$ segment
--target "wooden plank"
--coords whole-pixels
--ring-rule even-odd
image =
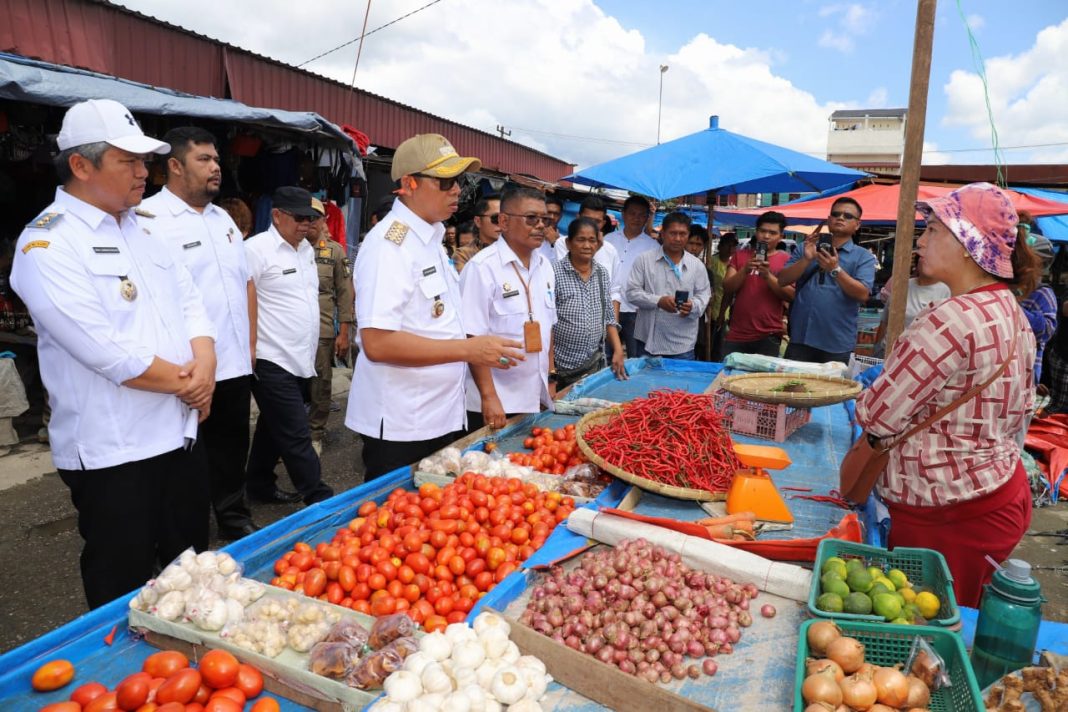
[[[264,690],[287,699],[317,712],[345,712],[343,707],[338,701],[328,701],[299,690],[283,681],[263,672]],[[205,646],[191,643],[165,634],[150,630],[145,630],[144,640],[153,646],[162,650],[171,650],[183,653],[194,663],[212,648]]]
[[[545,663],[547,670],[556,681],[572,690],[617,712],[681,712],[712,711],[711,707],[706,707],[664,688],[629,675],[588,655],[557,643],[513,619],[508,618],[511,628],[510,636],[522,653],[536,656]]]

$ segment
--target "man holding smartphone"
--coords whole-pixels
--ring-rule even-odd
[[[790,343],[784,355],[789,359],[808,362],[838,361],[847,364],[856,344],[857,332],[857,318],[860,306],[868,300],[876,269],[876,258],[867,250],[855,243],[853,239],[861,224],[862,208],[854,198],[843,197],[833,202],[829,217],[805,240],[803,249],[795,252],[778,276],[778,284],[783,287],[795,284],[795,297],[790,316]],[[821,232],[824,224],[830,229],[829,235]]]
[[[725,294],[736,294],[727,336],[724,342],[724,356],[734,352],[779,357],[783,330],[784,304],[794,298],[794,287],[781,287],[777,276],[786,265],[790,255],[776,249],[785,235],[786,217],[777,211],[767,211],[757,218],[756,233],[747,249],[736,251],[728,264],[724,282]]]

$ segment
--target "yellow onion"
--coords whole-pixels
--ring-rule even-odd
[[[899,708],[906,705],[910,691],[910,686],[906,677],[897,668],[881,667],[876,670],[873,677],[873,682],[876,688],[878,702],[893,708]]]
[[[843,636],[835,639],[828,645],[826,657],[837,663],[845,673],[850,674],[856,672],[864,663],[864,646],[855,638]]]
[[[926,684],[916,676],[910,675],[906,678],[909,686],[909,689],[906,702],[901,706],[912,708],[926,708],[930,700],[930,691]]]
[[[837,625],[830,621],[821,621],[812,624],[809,628],[807,634],[807,639],[810,651],[815,655],[824,656],[828,645],[837,638],[841,637],[841,632]]]
[[[816,702],[806,706],[804,712],[835,712],[836,707],[824,702]]]
[[[849,707],[864,712],[876,703],[877,697],[877,692],[874,684],[867,679],[851,676],[844,679],[839,685],[841,689],[843,703]]]
[[[806,675],[811,675],[829,668],[834,672],[834,677],[836,682],[840,682],[844,677],[844,672],[840,666],[832,660],[826,659],[820,659],[808,658],[806,662]]]
[[[802,696],[807,705],[821,702],[826,703],[834,707],[842,703],[843,699],[842,691],[834,678],[833,671],[827,670],[808,676],[804,681],[802,687]]]
[[[890,707],[881,703],[877,703],[868,709],[868,712],[897,712],[897,708]]]

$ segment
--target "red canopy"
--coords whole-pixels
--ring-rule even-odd
[[[730,224],[731,217],[740,218],[747,224],[755,217],[768,210],[775,210],[784,214],[790,220],[816,222],[826,219],[834,202],[844,197],[852,197],[863,207],[863,222],[896,222],[900,184],[870,184],[854,190],[819,199],[778,206],[734,211],[716,209],[717,219]],[[1035,197],[1009,189],[1007,191],[1017,211],[1028,210],[1034,217],[1068,214],[1068,204]],[[927,200],[943,196],[960,186],[921,184],[918,188],[918,200]],[[917,220],[922,218],[917,213]]]

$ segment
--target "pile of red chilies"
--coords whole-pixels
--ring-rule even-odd
[[[736,470],[742,467],[733,449],[728,430],[723,424],[721,414],[715,410],[713,396],[693,394],[678,390],[659,390],[625,404],[621,413],[605,424],[592,427],[583,434],[584,441],[605,461],[626,471],[661,484],[717,492],[727,491]]]

